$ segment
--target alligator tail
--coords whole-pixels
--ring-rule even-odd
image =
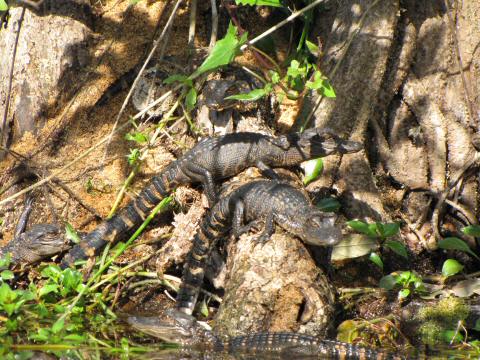
[[[229,213],[228,209],[229,197],[223,199],[218,203],[213,208],[200,225],[199,230],[195,236],[193,242],[193,246],[187,257],[183,270],[182,283],[176,297],[176,309],[181,312],[190,315],[193,313],[204,277],[206,260],[217,239],[218,239],[228,232],[229,226]]]
[[[157,204],[179,185],[175,179],[176,171],[176,164],[172,163],[160,174],[154,177],[146,187],[141,191],[139,195],[117,214],[101,223],[97,228],[83,237],[80,243],[75,245],[66,255],[62,260],[61,267],[64,268],[71,266],[76,261],[93,256],[108,243],[113,243],[124,237],[130,232],[141,224]]]
[[[403,355],[389,352],[380,349],[379,350],[333,340],[324,340],[316,337],[303,334],[293,333],[280,333],[255,333],[243,336],[239,336],[233,337],[223,344],[224,349],[230,353],[254,354],[258,355],[265,354],[280,353],[286,357],[295,358],[305,358],[340,359],[345,360],[349,359],[372,360],[403,360],[408,359]]]

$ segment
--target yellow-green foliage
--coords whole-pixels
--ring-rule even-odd
[[[419,310],[418,314],[416,318],[421,324],[418,330],[423,342],[431,345],[445,342],[445,332],[456,329],[459,321],[464,321],[467,317],[470,311],[469,307],[462,299],[454,297],[451,297],[440,300],[435,306],[427,306]]]

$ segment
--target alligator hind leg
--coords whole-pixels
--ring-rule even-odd
[[[243,225],[244,219],[244,205],[243,201],[239,200],[235,203],[235,207],[232,219],[232,231],[235,238],[239,238],[243,234],[249,231],[253,228],[257,228],[262,223],[262,219],[257,219],[247,224]]]
[[[270,212],[267,216],[265,220],[265,226],[263,232],[254,241],[263,245],[264,244],[269,240],[275,229],[274,222],[274,216],[273,212]]]

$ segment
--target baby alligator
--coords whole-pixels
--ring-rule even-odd
[[[204,218],[194,239],[193,247],[187,258],[182,279],[182,284],[178,293],[176,306],[179,311],[188,314],[192,314],[196,303],[199,291],[203,281],[205,260],[209,255],[215,241],[225,235],[232,228],[233,234],[237,237],[259,223],[261,220],[265,220],[265,227],[262,234],[255,240],[262,243],[266,242],[274,232],[274,224],[276,223],[286,230],[302,239],[305,243],[326,246],[333,245],[341,240],[341,232],[335,225],[335,217],[318,210],[301,191],[284,182],[262,180],[248,183],[240,187],[221,199]]]
[[[289,359],[308,358],[352,360],[407,360],[405,356],[384,351],[331,340],[324,340],[314,336],[295,333],[257,333],[241,336],[229,337],[216,335],[199,324],[192,316],[169,309],[160,317],[151,317],[129,316],[127,320],[132,327],[168,342],[178,344],[187,355],[199,352],[203,354],[226,353],[236,356],[241,356],[249,358]]]
[[[182,157],[168,165],[161,173],[153,178],[136,199],[132,201],[116,215],[100,224],[95,230],[85,236],[84,241],[74,246],[62,261],[62,267],[70,266],[77,260],[92,256],[108,242],[113,242],[141,224],[152,209],[165,197],[179,185],[194,183],[202,183],[211,206],[216,201],[216,191],[214,181],[235,175],[249,167],[255,166],[271,177],[276,177],[271,167],[283,167],[295,165],[309,159],[326,156],[333,153],[350,153],[359,151],[363,146],[357,142],[344,140],[335,135],[332,130],[313,128],[301,133],[293,133],[277,137],[254,133],[243,132],[229,134],[214,138],[210,137],[202,140]]]
[[[33,225],[29,231],[25,231],[32,208],[34,198],[30,196],[26,199],[25,207],[20,217],[15,230],[14,238],[5,246],[0,248],[0,257],[10,254],[12,263],[19,264],[17,263],[27,264],[34,263],[43,259],[43,258],[50,257],[68,249],[71,247],[68,240],[66,239],[64,230],[57,225],[51,224],[39,224]]]

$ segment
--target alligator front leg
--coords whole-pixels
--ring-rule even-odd
[[[198,178],[202,184],[205,190],[206,195],[211,208],[216,202],[217,198],[216,189],[212,173],[208,170],[196,164],[189,162],[191,163],[187,163],[185,168],[183,171],[189,176],[193,178]]]

